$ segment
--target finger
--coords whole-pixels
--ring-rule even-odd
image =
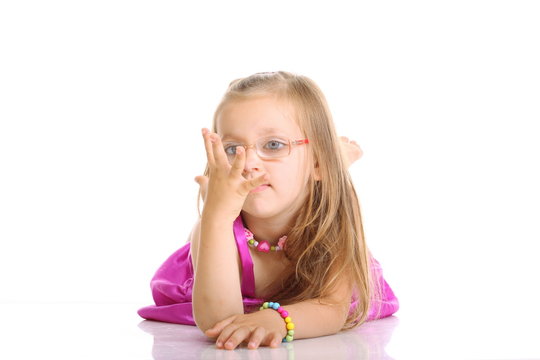
[[[248,347],[250,349],[254,349],[258,348],[261,342],[262,342],[266,335],[266,330],[262,327],[257,327],[251,334],[251,336],[249,340]]]
[[[261,185],[266,184],[269,178],[267,174],[266,173],[264,174],[259,176],[259,177],[246,181],[243,185],[244,190],[248,192],[257,187]]]
[[[208,181],[209,181],[208,177],[203,175],[204,176],[197,176],[196,175],[195,180],[200,187],[201,192],[203,199],[205,199],[208,185]]]
[[[347,143],[349,142],[349,138],[344,136],[340,136],[340,139],[345,142]]]
[[[207,176],[201,175],[197,176],[194,179],[197,184],[202,187],[207,185],[208,181],[209,180]]]
[[[236,317],[236,315],[234,315],[221,321],[217,323],[211,328],[206,330],[205,334],[210,337],[215,337],[222,332],[223,329],[233,321]],[[209,334],[215,334],[213,335],[207,335]]]
[[[281,342],[282,342],[282,339],[279,333],[272,333],[269,339],[268,345],[273,348],[278,347]]]
[[[210,166],[214,166],[215,162],[213,149],[212,144],[210,140],[209,133],[208,129],[204,128],[203,127],[202,132],[208,163]]]
[[[238,325],[232,324],[230,324],[222,329],[219,334],[218,338],[216,340],[216,346],[219,348],[223,348],[225,343],[229,338],[234,331],[238,328]]]
[[[228,168],[230,165],[227,156],[224,150],[223,145],[219,136],[218,134],[212,133],[211,136],[212,141],[213,153],[216,165],[220,165],[221,166],[226,165]]]
[[[226,342],[230,337],[234,331],[239,327],[235,325],[231,325],[224,328],[220,333],[216,341],[216,346],[219,348],[224,348],[224,346]]]
[[[231,175],[236,176],[241,176],[245,166],[245,149],[241,146],[237,146],[236,149],[236,155],[234,160],[232,164],[231,173]]]
[[[249,338],[251,332],[249,328],[245,326],[236,329],[230,336],[226,341],[224,344],[224,348],[228,350],[232,350],[234,349],[241,343],[245,340]]]

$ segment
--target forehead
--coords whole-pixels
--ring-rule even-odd
[[[301,132],[294,118],[294,112],[292,106],[284,101],[271,97],[260,97],[249,99],[231,101],[224,105],[216,120],[216,132],[223,138],[250,138],[254,136],[258,136],[274,134],[279,134],[287,136],[300,136]]]

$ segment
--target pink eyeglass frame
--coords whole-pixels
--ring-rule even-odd
[[[306,137],[306,139],[293,140],[289,140],[289,142],[291,146],[289,149],[289,153],[286,155],[289,156],[291,152],[292,145],[300,145],[307,144],[310,142],[309,141]],[[245,148],[243,149],[253,148],[259,157],[263,159],[270,159],[272,158],[265,157],[261,157],[256,150],[256,148],[254,148],[256,144],[240,144],[235,146],[241,146]]]

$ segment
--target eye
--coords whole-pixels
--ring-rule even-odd
[[[273,139],[274,140],[269,140],[265,145],[265,149],[270,150],[280,150],[287,145],[283,142],[279,140]]]
[[[226,154],[229,155],[235,155],[236,153],[236,147],[239,145],[225,145],[224,148]]]

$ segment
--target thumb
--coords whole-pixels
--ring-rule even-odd
[[[206,197],[207,189],[209,180],[207,176],[201,175],[200,176],[196,176],[194,180],[195,180],[200,187],[202,198],[203,196],[203,201]]]

